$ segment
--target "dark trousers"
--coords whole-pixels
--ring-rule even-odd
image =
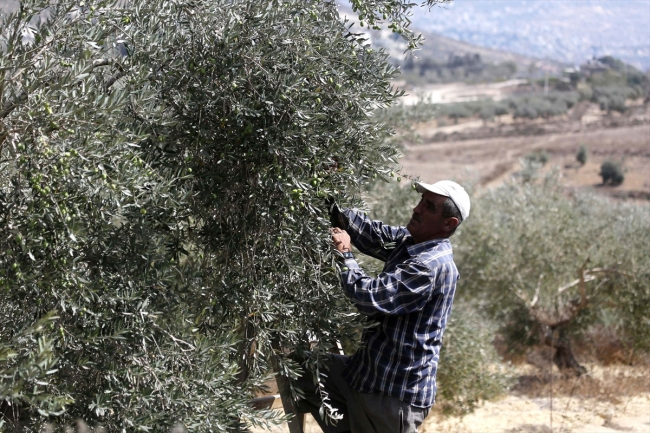
[[[340,355],[330,355],[328,361],[329,367],[326,378],[322,378],[324,386],[322,390],[329,396],[329,404],[344,416],[335,426],[332,421],[323,419],[319,412],[321,402],[320,393],[317,385],[313,383],[312,376],[309,372],[294,383],[305,392],[305,399],[298,402],[298,409],[302,412],[310,412],[325,433],[341,433],[345,432],[360,433],[416,433],[418,428],[429,413],[430,408],[417,408],[401,401],[397,398],[379,393],[360,393],[349,386],[343,377],[344,366],[348,357]]]

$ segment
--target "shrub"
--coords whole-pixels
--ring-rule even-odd
[[[462,277],[459,281],[458,298],[489,314],[497,323],[511,350],[520,350],[538,341],[544,344],[553,344],[558,365],[566,369],[572,340],[591,325],[604,319],[598,313],[606,308],[622,322],[617,332],[622,341],[629,341],[628,350],[648,348],[648,334],[643,335],[640,331],[648,316],[629,306],[638,301],[641,306],[647,306],[650,285],[646,277],[650,264],[646,246],[650,239],[647,227],[650,223],[647,206],[619,203],[615,206],[606,198],[580,193],[566,194],[554,175],[535,182],[513,182],[473,199],[471,217],[461,225],[461,235],[454,245],[455,256]],[[579,364],[573,368],[580,373]]]
[[[609,184],[613,186],[621,185],[624,181],[624,170],[621,163],[613,161],[604,161],[601,167],[599,175],[602,177],[603,183],[605,185]]]
[[[584,166],[586,163],[588,155],[586,146],[583,144],[581,145],[580,145],[579,149],[576,155],[576,160],[581,164],[579,165]]]
[[[592,86],[589,85],[585,83],[579,83],[577,87],[579,95],[580,95],[580,100],[585,101],[593,101],[593,97],[594,93]]]
[[[443,412],[460,415],[472,412],[481,401],[490,400],[503,394],[512,383],[513,376],[507,365],[502,363],[492,343],[496,329],[493,323],[480,314],[472,307],[461,302],[456,302],[448,324],[440,354],[440,367],[437,374],[439,392],[436,400]]]
[[[494,112],[496,116],[500,116],[508,114],[509,112],[507,103],[499,101],[495,103],[495,105]]]
[[[521,97],[516,97],[509,100],[509,104],[514,111],[514,117],[527,118],[534,119],[541,116],[546,118],[565,114],[579,99],[580,95],[576,92],[554,92],[547,95],[537,94]]]
[[[404,126],[408,122],[414,123],[427,121],[434,118],[448,117],[456,122],[461,118],[477,116],[486,121],[493,120],[495,116],[500,116],[510,113],[515,117],[534,119],[541,116],[548,117],[563,115],[580,99],[580,94],[576,92],[554,92],[548,95],[531,95],[523,97],[515,97],[500,101],[495,101],[490,99],[442,104],[432,104],[428,101],[424,100],[414,105],[406,107],[402,106],[394,107],[387,110],[394,117],[402,119],[400,126]]]
[[[461,103],[455,103],[451,104],[446,104],[441,107],[441,114],[443,114],[454,120],[456,124],[460,118],[466,118],[472,116],[473,112],[467,104]]]
[[[593,92],[592,101],[598,103],[601,110],[610,112],[615,111],[622,113],[626,111],[626,100],[636,95],[636,92],[632,88],[622,85],[616,86],[594,86]]]
[[[485,105],[485,106],[481,108],[479,115],[480,118],[485,121],[490,121],[494,119],[496,112],[495,107],[491,105]]]
[[[549,158],[548,152],[544,151],[546,150],[540,150],[542,151],[537,151],[527,154],[524,158],[528,163],[532,163],[537,164],[541,166],[543,166],[548,162]]]
[[[532,104],[528,103],[520,103],[515,105],[514,118],[521,118],[536,119],[539,115],[538,107]]]

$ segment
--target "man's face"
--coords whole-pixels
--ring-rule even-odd
[[[443,218],[442,213],[443,204],[447,197],[427,191],[422,194],[421,200],[413,210],[413,215],[406,227],[413,238],[415,243],[419,243],[438,238],[447,238],[453,230],[459,223],[458,219],[453,217],[449,218]]]

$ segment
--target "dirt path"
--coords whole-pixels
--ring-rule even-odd
[[[416,105],[420,100],[424,100],[430,103],[447,103],[486,99],[500,100],[510,95],[515,88],[519,85],[527,82],[527,80],[517,79],[498,83],[482,84],[471,84],[457,83],[433,85],[426,86],[409,90],[407,95],[402,98],[403,105]]]

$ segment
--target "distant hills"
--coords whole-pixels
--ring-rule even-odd
[[[565,67],[571,66],[569,64],[553,60],[515,53],[500,49],[496,49],[456,40],[433,33],[421,32],[425,39],[423,46],[413,54],[417,57],[416,64],[433,60],[442,63],[447,62],[453,57],[472,56],[479,55],[482,62],[489,64],[502,64],[510,61],[516,65],[519,76],[542,75],[545,68],[557,76]],[[369,35],[370,41],[374,46],[384,48],[397,64],[403,64],[405,59],[404,52],[407,46],[401,37],[387,29],[379,31],[371,31]]]
[[[650,0],[456,0],[452,3],[434,7],[430,12],[423,9],[414,10],[412,27],[429,33],[436,33],[448,38],[473,44],[539,58],[546,58],[574,65],[580,65],[593,56],[611,55],[642,70],[650,69]]]

